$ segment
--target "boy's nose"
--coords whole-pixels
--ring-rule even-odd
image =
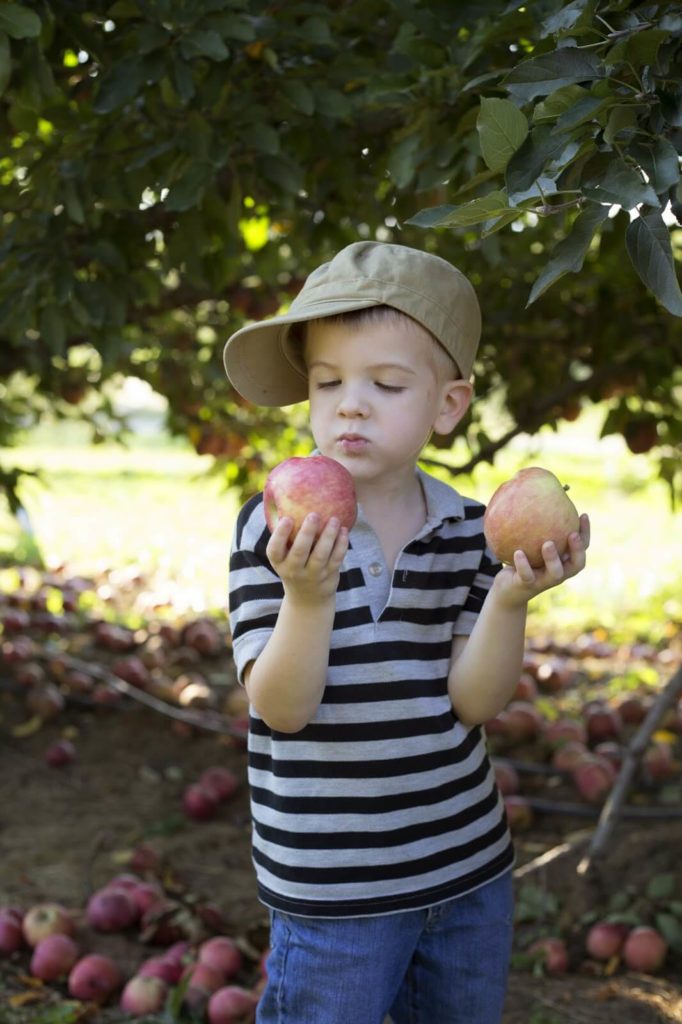
[[[338,410],[339,414],[346,417],[365,417],[368,411],[367,404],[363,397],[358,390],[352,388],[344,389],[339,399]]]

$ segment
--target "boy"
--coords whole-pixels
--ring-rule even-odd
[[[584,568],[589,525],[585,515],[563,561],[550,541],[544,545],[544,568],[533,570],[522,552],[503,570],[485,547],[481,524],[484,507],[418,469],[416,460],[432,432],[447,434],[463,419],[472,398],[470,375],[480,333],[480,314],[473,288],[460,272],[439,257],[399,245],[359,241],[313,272],[286,314],[239,330],[225,345],[225,368],[234,387],[250,401],[281,406],[309,398],[312,434],[320,452],[341,462],[354,477],[360,513],[350,534],[333,518],[324,526],[311,514],[290,544],[291,520],[283,517],[269,535],[260,494],[243,506],[236,527],[230,566],[230,612],[236,665],[251,702],[249,766],[253,819],[253,851],[260,897],[271,912],[271,953],[257,1020],[263,1024],[381,1024],[389,1011],[395,1024],[499,1024],[504,996],[512,933],[512,847],[480,726],[507,705],[521,672],[527,601]]]

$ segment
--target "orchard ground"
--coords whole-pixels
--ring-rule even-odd
[[[128,697],[111,704],[65,689],[64,706],[44,722],[33,723],[25,685],[17,682],[16,663],[0,663],[0,730],[4,739],[0,780],[0,902],[26,906],[57,899],[81,914],[90,893],[126,868],[131,852],[145,842],[161,859],[153,873],[195,928],[211,929],[197,912],[207,902],[224,916],[220,929],[241,942],[246,962],[238,981],[249,987],[258,984],[260,955],[267,945],[267,915],[256,899],[251,863],[244,749],[241,740],[208,730],[188,728]],[[22,633],[34,642],[33,659],[51,672],[46,646],[108,671],[116,656],[96,642],[96,622],[119,619],[136,631],[135,652],[149,651],[162,623],[173,627],[210,614],[228,640],[224,614],[225,574],[235,502],[215,477],[200,476],[210,462],[157,437],[138,440],[129,451],[64,443],[46,445],[44,435],[16,453],[23,464],[44,467],[45,483],[26,486],[24,498],[39,546],[57,572],[47,577],[7,568],[0,576],[5,599],[46,583],[48,610],[60,618],[58,582],[82,574],[84,588],[67,630],[51,632],[33,621]],[[674,730],[662,738],[674,749],[675,769],[665,783],[638,782],[629,802],[636,807],[670,809],[670,820],[630,818],[619,825],[602,865],[586,879],[575,872],[599,808],[583,802],[568,778],[548,772],[549,753],[538,736],[516,744],[494,739],[494,753],[525,765],[520,788],[529,798],[580,807],[575,813],[535,812],[532,822],[516,835],[518,913],[515,958],[503,1024],[641,1024],[682,1021],[682,954],[672,951],[656,976],[628,972],[618,959],[599,965],[584,953],[584,936],[593,919],[608,913],[649,924],[666,914],[673,929],[682,900],[679,854],[682,832],[682,739]],[[533,663],[566,670],[560,694],[541,690],[533,701],[543,718],[579,714],[586,701],[599,698],[611,704],[634,694],[650,701],[679,663],[682,613],[678,595],[682,534],[664,488],[653,481],[647,459],[625,454],[617,438],[588,448],[575,424],[566,432],[519,444],[493,468],[483,467],[458,487],[485,500],[500,481],[525,464],[543,464],[569,483],[576,506],[592,513],[594,536],[589,571],[533,613],[530,632]],[[83,1018],[61,985],[41,987],[27,978],[27,952],[0,962],[0,1021],[4,1024],[73,1024]],[[227,645],[211,657],[177,659],[171,648],[162,672],[166,679],[194,672],[209,688],[203,698],[237,727],[243,713]],[[208,821],[189,820],[181,809],[184,789],[212,764],[226,764],[243,780],[239,792]],[[155,950],[135,928],[114,936],[95,933],[79,920],[79,938],[85,949],[111,953],[127,975]],[[570,973],[552,978],[524,954],[534,938],[557,934],[567,940]],[[51,741],[66,736],[76,745],[77,760],[61,769],[47,766],[43,754]],[[571,851],[524,877],[523,868],[567,840]],[[9,563],[15,527],[8,516],[0,524]],[[113,1004],[92,1018],[107,1024],[123,1017]],[[183,706],[161,686],[168,708]],[[634,733],[631,726],[619,738],[625,744]],[[19,538],[31,556],[31,540]]]

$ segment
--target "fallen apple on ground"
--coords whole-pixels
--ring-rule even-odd
[[[564,487],[553,473],[540,467],[529,467],[521,470],[511,479],[500,485],[491,497],[484,515],[483,528],[488,545],[493,553],[503,563],[512,564],[515,550],[523,550],[533,568],[543,567],[542,544],[549,540],[554,542],[561,557],[568,549],[568,535],[579,530],[579,516]]]
[[[267,478],[263,494],[265,516],[268,527],[272,531],[280,519],[286,516],[293,520],[294,526],[289,539],[293,540],[307,515],[314,512],[320,516],[320,532],[331,517],[336,517],[342,526],[350,530],[356,521],[357,505],[353,478],[346,468],[335,460],[322,455],[304,457],[294,457],[284,460],[272,470]]]

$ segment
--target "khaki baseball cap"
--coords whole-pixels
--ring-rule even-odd
[[[333,258],[312,272],[285,314],[245,326],[230,336],[224,348],[224,366],[232,386],[249,401],[266,406],[282,406],[302,401],[308,398],[307,376],[287,344],[289,329],[294,324],[379,305],[391,306],[413,318],[430,332],[455,361],[465,379],[470,376],[481,333],[481,317],[479,303],[470,281],[451,264],[438,256],[398,244],[362,240],[348,245]]]

